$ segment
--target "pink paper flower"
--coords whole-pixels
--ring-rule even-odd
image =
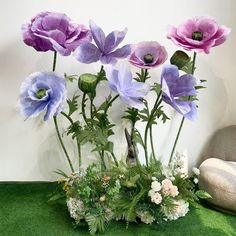
[[[172,182],[168,179],[166,179],[162,181],[162,191],[164,195],[168,196],[175,197],[179,194],[177,186],[173,185]]]
[[[192,19],[189,19],[182,24],[178,27],[171,27],[167,35],[167,38],[171,39],[175,44],[182,47],[187,50],[191,50],[197,52],[202,52],[209,53],[211,48],[217,46],[221,44],[225,41],[227,36],[231,30],[225,26],[219,26],[214,19],[206,17],[196,17]]]
[[[153,194],[151,197],[151,201],[156,204],[158,205],[159,204],[162,202],[162,198],[161,194],[157,193]]]
[[[134,49],[131,54],[129,59],[130,63],[137,67],[145,69],[150,69],[158,66],[162,64],[166,61],[167,57],[167,53],[165,47],[161,46],[158,42],[152,41],[149,41],[145,42],[141,42],[136,45],[135,45]]]

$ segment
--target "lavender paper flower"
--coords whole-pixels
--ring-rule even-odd
[[[72,22],[71,19],[62,13],[48,12],[41,12],[32,19],[30,23],[22,25],[23,40],[26,44],[33,47],[38,51],[46,51],[50,50],[59,52],[62,56],[68,56],[80,45],[91,41],[91,33],[84,25],[80,25]]]
[[[126,34],[127,30],[128,29],[126,29],[122,31],[113,31],[109,34],[106,36],[102,29],[98,26],[92,21],[90,21],[90,27],[92,34],[92,36],[96,45],[95,45],[91,43],[84,44],[78,47],[75,52],[75,58],[79,61],[83,63],[89,64],[100,60],[102,64],[114,64],[118,61],[116,60],[119,59],[125,58],[129,55],[131,51],[131,47],[130,45],[126,45],[121,48],[116,49],[118,46],[123,40]]]
[[[64,102],[66,98],[66,84],[64,79],[56,75],[55,73],[51,72],[49,73],[37,72],[32,74],[22,83],[20,93],[20,109],[23,115],[27,117],[35,117],[44,111],[46,112],[44,116],[44,120],[46,121],[52,117],[57,115],[61,110]]]
[[[112,67],[106,67],[105,69],[110,88],[115,92],[119,94],[121,100],[125,103],[130,106],[138,109],[142,109],[144,104],[142,100],[149,91],[149,87],[147,84],[140,82],[133,81],[131,72],[124,66],[123,66],[118,70],[117,70]]]
[[[227,36],[230,32],[230,29],[225,26],[219,26],[214,19],[212,19],[205,17],[196,18],[198,17],[188,20],[178,27],[171,27],[168,33],[167,38],[171,39],[175,44],[180,46],[187,50],[192,50],[196,52],[202,52],[209,53],[211,48],[217,46],[221,44],[225,41]]]
[[[179,75],[179,71],[176,65],[165,65],[162,71],[161,77],[162,97],[165,102],[172,106],[175,110],[181,114],[186,118],[190,120],[195,120],[197,115],[196,104],[192,101],[190,101],[186,100],[186,97],[190,96],[194,96],[196,95],[196,91],[195,87],[196,83],[196,80],[192,75],[188,74],[181,76]],[[183,98],[185,97],[185,100]]]
[[[132,53],[131,54],[129,59],[130,63],[137,67],[145,69],[150,69],[158,66],[162,64],[166,61],[167,57],[167,53],[165,47],[161,46],[158,42],[152,41],[148,41],[146,42],[141,42],[136,45]]]

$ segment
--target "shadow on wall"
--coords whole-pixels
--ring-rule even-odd
[[[235,157],[236,149],[236,125],[232,125],[218,130],[211,135],[204,147],[201,154],[201,157],[198,162],[198,166],[205,160],[211,158],[217,158],[228,161],[236,161],[236,155]]]
[[[49,69],[44,66],[52,64],[51,52],[46,52],[36,53],[32,53],[33,49],[25,46],[21,39],[17,39],[19,40],[9,42],[8,44],[4,46],[4,49],[0,51],[0,69],[1,67],[0,76],[1,74],[0,80],[7,80],[8,84],[10,81],[11,83],[15,82],[18,77],[22,82],[25,77],[25,73],[27,75],[34,71]],[[24,77],[21,77],[22,74]]]

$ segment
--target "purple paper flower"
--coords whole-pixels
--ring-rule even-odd
[[[188,20],[178,27],[171,27],[168,33],[167,38],[171,39],[175,44],[180,46],[187,50],[192,50],[196,52],[200,52],[204,51],[205,53],[209,53],[211,48],[217,46],[221,44],[225,41],[227,36],[230,32],[230,29],[225,26],[219,26],[214,19],[212,19],[205,17],[196,18],[198,17]]]
[[[195,120],[197,115],[196,105],[193,101],[189,101],[185,99],[189,96],[194,96],[196,95],[196,91],[195,87],[196,83],[196,79],[191,75],[190,74],[186,74],[181,76],[179,76],[179,71],[176,65],[165,65],[162,71],[161,77],[162,97],[165,102],[172,106],[175,110],[181,114],[186,118],[190,120]]]
[[[92,36],[96,45],[95,45],[91,43],[84,44],[78,47],[75,52],[75,56],[77,60],[83,63],[89,64],[100,60],[102,64],[115,64],[117,61],[117,59],[125,58],[129,55],[131,51],[131,47],[130,45],[126,45],[121,48],[116,49],[118,46],[123,40],[126,34],[127,30],[128,29],[126,29],[122,31],[113,31],[109,34],[106,36],[102,29],[98,26],[92,21],[90,21],[90,27],[92,34]]]
[[[158,42],[152,41],[148,41],[146,42],[141,42],[136,45],[135,48],[130,56],[129,60],[131,64],[140,68],[146,69],[150,69],[158,66],[162,64],[166,61],[167,57],[167,53],[165,47],[161,46]]]
[[[32,74],[23,82],[21,86],[20,99],[20,109],[23,115],[27,117],[35,117],[45,110],[46,112],[44,116],[44,120],[46,121],[52,117],[57,115],[62,109],[63,104],[66,99],[66,83],[64,79],[58,76],[52,72],[47,73],[45,72],[37,72]]]
[[[119,94],[121,100],[125,103],[130,106],[138,109],[142,109],[144,104],[142,100],[149,91],[150,88],[147,84],[140,82],[133,81],[131,72],[124,66],[123,66],[118,70],[117,70],[110,66],[105,68],[107,78],[111,89]]]
[[[73,23],[66,15],[62,13],[48,12],[41,12],[33,18],[29,24],[24,24],[22,27],[23,37],[23,41],[28,45],[34,47],[38,51],[46,51],[50,50],[59,52],[61,55],[66,56],[70,55],[78,46],[84,43],[87,43],[91,41],[91,34],[89,30],[85,26]]]

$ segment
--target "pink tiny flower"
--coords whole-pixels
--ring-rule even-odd
[[[166,61],[167,57],[167,53],[165,47],[161,46],[158,42],[152,41],[148,41],[146,42],[141,42],[134,46],[134,49],[131,54],[129,58],[130,63],[137,67],[145,69],[150,69],[158,66],[162,64]]]
[[[231,30],[225,26],[219,26],[215,20],[207,17],[195,17],[186,21],[181,25],[177,27],[172,26],[169,30],[168,35],[167,33],[167,38],[171,39],[176,45],[180,46],[185,49],[197,52],[202,52],[209,53],[211,48],[219,45],[223,43],[226,39]]]
[[[158,205],[159,204],[162,202],[162,198],[161,194],[157,193],[156,193],[152,195],[151,200],[152,202]]]
[[[175,197],[179,194],[177,186],[173,185],[172,182],[168,179],[166,179],[162,181],[162,191],[164,195],[168,196]]]

